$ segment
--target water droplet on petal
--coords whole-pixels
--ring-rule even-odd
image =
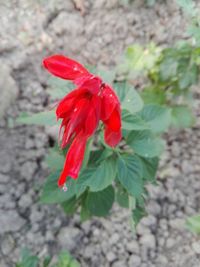
[[[62,188],[65,193],[68,189],[65,183]]]
[[[110,94],[109,97],[112,97],[112,94]]]
[[[77,108],[75,108],[74,111],[75,113],[77,110]]]

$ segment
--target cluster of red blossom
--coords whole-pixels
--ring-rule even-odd
[[[94,133],[98,126],[100,120],[104,123],[105,127],[104,132],[104,137],[105,141],[109,146],[113,147],[117,145],[121,139],[121,113],[119,100],[111,87],[103,82],[101,78],[92,74],[83,66],[79,63],[69,58],[59,55],[54,55],[44,59],[43,64],[48,71],[54,75],[64,79],[72,81],[77,87],[63,98],[58,104],[56,111],[57,119],[62,119],[60,130],[60,134],[62,137],[61,147],[65,148],[67,144],[71,143],[70,147],[68,151],[62,172],[58,181],[58,185],[62,186],[65,184],[67,176],[77,179],[83,160],[87,141]]]

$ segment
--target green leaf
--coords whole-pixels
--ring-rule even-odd
[[[95,192],[89,192],[86,200],[86,204],[88,209],[91,213],[92,215],[99,216],[107,216],[113,204],[115,196],[114,195],[114,190],[112,186],[108,186],[108,187],[101,191]]]
[[[25,114],[21,114],[20,117],[17,118],[16,122],[23,124],[27,124],[29,125],[33,124],[34,125],[51,126],[56,125],[57,122],[56,121],[55,111],[50,110],[52,111],[48,111],[40,112],[35,114],[29,115]]]
[[[147,215],[146,211],[145,211],[144,207],[141,207],[136,205],[136,207],[132,212],[132,218],[134,222],[134,225],[137,226],[137,225],[143,217]]]
[[[77,182],[77,183],[82,185],[83,186],[88,186],[92,192],[100,191],[107,187],[112,183],[115,178],[116,174],[116,163],[114,159],[112,158],[108,158],[100,163],[98,166],[98,167],[93,168],[89,168],[85,170],[85,172],[81,175],[80,176]]]
[[[116,93],[121,103],[125,98],[125,97],[129,90],[130,86],[127,82],[118,82],[114,83],[114,86],[113,86]]]
[[[160,77],[162,81],[167,81],[171,79],[173,79],[171,78],[177,75],[178,64],[177,60],[173,57],[165,57],[163,61],[161,62],[160,67]]]
[[[196,84],[198,80],[198,76],[199,72],[198,67],[195,65],[189,66],[187,65],[182,72],[182,75],[180,75],[179,80],[179,85],[180,89],[188,89],[188,87],[192,86],[190,85]]]
[[[122,109],[124,109],[128,111],[133,114],[139,111],[143,108],[143,102],[141,98],[137,92],[134,88],[130,87],[130,88],[125,97],[122,103]]]
[[[171,109],[166,107],[154,104],[149,104],[145,106],[144,107],[143,109],[139,114],[143,120],[147,122],[152,132],[159,133],[165,132],[168,129],[171,122]]]
[[[161,105],[166,104],[166,94],[163,88],[153,87],[146,87],[141,93],[142,98],[146,104],[159,104]]]
[[[150,181],[148,182],[152,182],[152,183],[156,181],[155,178],[158,167],[158,158],[141,158],[142,165],[143,171],[143,177],[144,179]]]
[[[100,162],[111,156],[112,156],[113,152],[113,150],[112,149],[108,149],[104,147],[100,150],[91,151],[90,154],[88,166],[91,167],[93,167],[99,165]],[[99,135],[100,139],[104,137],[100,136]]]
[[[147,158],[151,158],[159,156],[162,152],[164,148],[164,141],[160,138],[156,136],[155,136],[149,131],[132,131],[128,136],[127,142],[131,147],[134,151],[134,152],[143,157]]]
[[[142,194],[143,190],[143,179],[142,174],[143,176],[142,165],[140,159],[135,155],[130,155],[128,156],[119,157],[118,160],[118,179],[122,185],[129,193],[130,194],[135,197],[139,197]]]
[[[37,267],[39,263],[39,258],[36,256],[32,255],[28,249],[23,249],[21,253],[21,257],[22,259],[20,264],[22,265],[20,266],[27,267]]]
[[[80,174],[78,179],[75,181],[76,187],[75,185],[75,190],[77,198],[81,195],[83,194],[87,187],[87,183],[85,181],[89,180],[91,176],[93,173],[93,168],[85,168]]]
[[[107,147],[103,149],[102,148],[101,152],[97,158],[97,155],[95,155],[96,157],[96,159],[94,158],[94,154],[92,154],[90,160],[91,160],[91,164],[92,162],[94,166],[95,164],[95,166],[100,164],[103,161],[113,155],[113,151],[109,146],[109,149],[107,149]],[[101,136],[100,137],[101,139]],[[92,164],[91,165],[92,167]]]
[[[80,214],[81,220],[83,222],[91,218],[91,214],[86,205],[86,203],[82,203]]]
[[[150,43],[148,46],[144,47],[143,47],[140,45],[136,44],[128,47],[126,51],[126,59],[129,66],[130,71],[131,70],[132,77],[133,79],[138,76],[136,74],[136,76],[132,74],[133,71],[140,73],[145,73],[145,71],[147,71],[151,70],[154,66],[160,54],[160,47],[157,47],[154,43]]]
[[[49,149],[48,154],[46,157],[46,161],[51,171],[62,170],[64,162],[64,157],[63,155],[59,153],[58,149],[52,148],[53,149]]]
[[[185,128],[190,127],[195,123],[195,119],[193,114],[189,107],[182,105],[178,106],[176,106],[172,108],[172,119],[171,123],[173,127],[180,128]]]
[[[72,257],[69,252],[61,252],[58,259],[58,262],[55,267],[80,267],[79,263],[74,259]]]
[[[129,196],[126,190],[120,186],[117,191],[116,196],[116,200],[120,206],[124,208],[128,208],[129,206]]]
[[[78,208],[77,201],[75,196],[73,196],[73,197],[66,201],[61,204],[63,209],[66,214],[71,214],[75,213],[76,209]]]
[[[80,265],[74,258],[70,263],[69,267],[80,267]],[[65,267],[64,265],[63,267]]]
[[[64,97],[67,94],[73,89],[75,88],[74,84],[72,82],[60,79],[58,79],[54,77],[50,77],[47,82],[49,87],[48,89],[48,93],[50,94],[53,99],[60,99]]]
[[[187,218],[186,223],[187,228],[194,233],[199,234],[200,234],[200,215],[197,215]]]
[[[43,261],[42,267],[48,267],[51,261],[51,257],[50,256],[46,256],[44,260]]]
[[[98,69],[97,74],[99,76],[103,79],[102,80],[108,84],[112,84],[113,80],[114,82],[115,76],[115,71],[111,70],[108,70]]]
[[[73,179],[68,178],[67,182],[67,186],[68,190],[66,192],[60,188],[58,187],[57,183],[58,177],[59,179],[60,172],[57,171],[49,176],[43,188],[42,194],[40,200],[41,203],[47,203],[45,204],[56,203],[60,203],[64,202],[68,200],[75,195],[75,183]]]
[[[131,114],[131,113],[125,110],[123,110],[122,113],[122,128],[125,130],[144,130],[149,129],[149,127],[148,125],[140,116]]]
[[[122,109],[124,109],[128,111],[133,114],[141,110],[143,106],[143,101],[142,99],[138,93],[131,85],[126,82],[119,82],[114,84],[114,88],[122,104]]]
[[[98,161],[102,154],[104,150],[105,149],[100,149],[102,150],[95,150],[90,152],[89,161],[89,165],[95,165]]]

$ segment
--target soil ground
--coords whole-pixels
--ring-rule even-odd
[[[111,69],[119,61],[125,48],[130,44],[136,43],[145,44],[151,41],[163,46],[173,45],[177,40],[187,38],[185,32],[186,22],[175,1],[158,1],[152,8],[147,7],[143,1],[135,1],[127,6],[122,5],[122,1],[118,0],[71,1],[51,0],[9,0],[0,2],[0,58],[1,62],[0,75],[0,85],[1,89],[0,102],[0,112],[3,117],[0,122],[0,267],[12,267],[18,259],[21,248],[27,247],[41,256],[48,254],[55,255],[62,249],[67,249],[80,261],[82,267],[127,267],[200,267],[200,238],[193,235],[185,229],[185,218],[199,212],[200,188],[199,176],[200,172],[200,122],[198,117],[196,127],[191,129],[177,132],[172,132],[166,137],[167,145],[166,151],[162,157],[157,187],[149,187],[150,197],[148,205],[149,216],[142,220],[135,234],[131,231],[128,211],[115,207],[110,217],[105,219],[97,219],[81,224],[77,214],[72,218],[67,218],[58,206],[48,206],[38,204],[39,190],[44,181],[48,171],[44,161],[49,144],[49,134],[42,128],[38,127],[18,125],[10,119],[15,118],[22,112],[35,112],[45,109],[49,101],[47,81],[48,74],[41,68],[41,61],[43,57],[52,53],[62,53],[88,64],[103,65]],[[194,104],[198,116],[200,102],[197,98]]]

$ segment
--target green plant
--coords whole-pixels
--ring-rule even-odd
[[[79,178],[75,180],[68,178],[67,187],[67,191],[60,189],[57,185],[57,181],[59,174],[63,167],[64,157],[66,151],[63,153],[57,146],[49,150],[47,157],[47,162],[50,168],[51,174],[47,179],[41,195],[40,201],[47,204],[60,203],[66,213],[71,214],[75,212],[79,212],[82,220],[88,219],[92,216],[108,216],[115,200],[121,206],[129,209],[131,217],[136,225],[141,217],[145,215],[145,200],[148,194],[146,188],[147,183],[156,183],[155,175],[157,170],[159,157],[164,148],[164,142],[160,135],[167,130],[170,122],[171,110],[158,104],[145,104],[140,96],[132,86],[125,82],[114,82],[114,87],[121,102],[122,116],[123,140],[117,148],[111,148],[106,145],[103,138],[102,127],[100,126],[94,138],[91,138],[87,146],[85,158]],[[28,124],[51,125],[56,122],[54,112],[44,112],[29,116],[21,116],[17,122]],[[115,79],[113,73],[105,72],[100,71],[106,81]],[[54,87],[51,92],[55,100],[61,97],[61,90],[57,91]],[[63,97],[66,93],[67,89],[63,87]]]
[[[189,25],[187,31],[191,38],[191,39],[193,46],[193,54],[195,62],[196,62],[198,73],[199,76],[200,53],[200,14],[199,10],[196,5],[196,2],[192,0],[177,0],[177,2],[188,19],[189,21]],[[186,227],[192,232],[196,234],[200,234],[200,215],[193,215],[195,216],[188,217],[186,220]]]
[[[115,72],[107,71],[100,71],[94,68],[89,70],[101,76],[105,82],[112,84],[121,103],[122,115],[122,127],[123,139],[116,149],[109,147],[104,141],[101,123],[94,137],[91,137],[87,145],[85,156],[80,175],[77,180],[68,178],[67,183],[62,190],[57,185],[57,180],[62,169],[65,155],[68,150],[68,146],[63,152],[56,146],[50,149],[46,159],[50,169],[51,173],[47,179],[41,194],[40,202],[48,204],[59,203],[67,214],[79,213],[83,221],[93,216],[108,216],[115,200],[121,207],[129,209],[132,222],[136,225],[145,213],[145,202],[148,196],[146,185],[150,183],[156,184],[156,173],[160,155],[164,148],[164,142],[161,135],[171,127],[190,127],[194,122],[194,117],[191,110],[192,96],[191,87],[199,81],[199,65],[200,49],[188,42],[183,42],[173,47],[163,49],[152,43],[144,48],[139,45],[129,46],[126,52],[124,63],[119,66],[117,70],[118,76]],[[54,111],[50,112],[45,112],[29,116],[25,114],[18,119],[19,123],[45,125],[50,126],[56,124]],[[64,81],[51,78],[49,86],[51,96],[57,100],[66,95],[71,90],[71,84]],[[140,95],[131,84],[140,85]],[[118,75],[123,75],[124,79],[121,83],[116,80],[120,80]],[[145,82],[138,84],[141,77]]]
[[[118,72],[125,74],[126,79],[132,82],[142,77],[144,81],[141,91],[141,96],[146,104],[157,104],[171,108],[171,126],[178,127],[189,127],[193,125],[194,121],[191,104],[192,104],[192,86],[198,83],[199,79],[199,71],[200,49],[199,47],[195,47],[189,43],[185,42],[182,42],[173,47],[161,49],[153,44],[148,45],[144,48],[138,45],[134,45],[127,48],[125,55],[124,63],[118,67]]]
[[[200,30],[199,32],[200,24],[200,14],[195,1],[191,0],[177,0],[178,5],[179,5],[186,16],[188,18],[189,22],[188,30],[187,31],[189,35],[193,38],[193,41],[194,45],[199,47],[200,45]]]
[[[196,234],[200,234],[200,215],[195,215],[191,217],[189,217],[187,218],[186,223],[186,227],[192,232]]]
[[[53,264],[52,261],[51,257],[47,256],[46,258],[42,259],[41,259],[37,256],[31,254],[31,252],[27,249],[23,249],[21,253],[21,257],[20,262],[16,263],[15,267],[80,267],[79,263],[68,253],[70,252],[61,252],[58,257],[57,262]]]
[[[182,41],[171,47],[166,48],[162,48],[151,43],[145,47],[137,44],[128,47],[126,50],[123,63],[118,66],[118,74],[124,74],[125,79],[133,83],[143,80],[142,84],[138,84],[141,90],[141,95],[145,103],[154,103],[171,108],[171,126],[179,128],[191,127],[195,122],[192,110],[193,98],[192,86],[199,83],[200,59],[200,14],[194,1],[190,0],[177,0],[177,2],[189,19],[189,23],[188,32],[191,37],[188,41]]]

